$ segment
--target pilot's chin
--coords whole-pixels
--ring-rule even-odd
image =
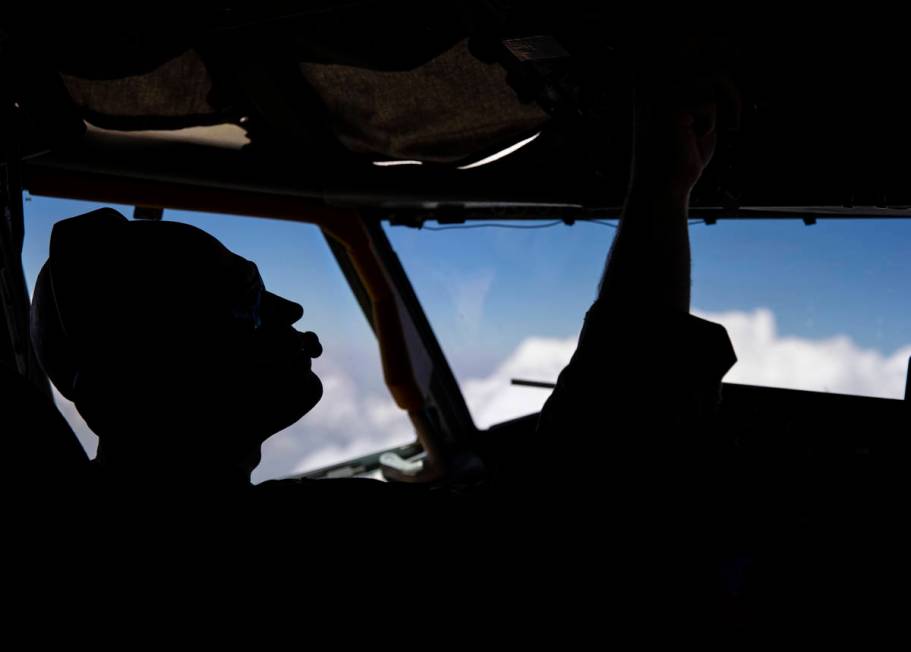
[[[314,408],[321,399],[323,394],[323,386],[318,376],[313,371],[308,371],[304,391],[301,396],[302,406],[303,410],[298,418],[302,417]]]
[[[293,379],[286,376],[271,383],[264,383],[257,388],[259,395],[257,412],[258,412],[263,435],[267,437],[293,425],[314,408],[322,397],[323,389],[321,381],[310,369],[295,373]]]

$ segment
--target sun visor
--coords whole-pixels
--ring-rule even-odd
[[[549,117],[538,105],[521,103],[506,79],[506,71],[498,66],[483,63],[470,53],[466,40],[425,64],[409,71],[376,71],[348,66],[302,63],[301,71],[327,108],[337,137],[351,151],[398,159],[445,163],[457,162],[481,152],[502,149],[539,129]]]

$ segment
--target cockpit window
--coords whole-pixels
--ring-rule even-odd
[[[305,472],[415,441],[415,434],[407,415],[395,405],[383,381],[377,341],[317,226],[283,221],[167,210],[163,219],[193,224],[219,239],[227,248],[255,263],[268,291],[302,304],[305,312],[295,328],[317,332],[325,352],[312,364],[325,389],[320,403],[297,423],[270,438],[264,445],[262,461],[252,476],[254,482]],[[22,257],[30,293],[40,268],[47,258],[51,228],[55,222],[102,207],[94,203],[26,196],[26,240]],[[98,441],[79,416],[74,406],[55,392],[57,404],[92,457]],[[132,206],[112,206],[128,217],[132,215]]]
[[[738,383],[901,399],[911,350],[911,303],[908,293],[911,270],[911,220],[821,220],[809,227],[799,220],[722,220],[711,226],[691,219],[693,312],[726,326],[740,360],[724,380]],[[422,231],[397,225],[386,228],[447,355],[477,425],[483,427],[540,410],[550,391],[533,383],[552,383],[573,354],[585,312],[591,306],[615,230],[606,223],[576,222],[573,226],[552,222],[515,222],[493,227],[480,222],[440,227],[430,222]],[[532,386],[512,384],[516,381],[532,381]]]

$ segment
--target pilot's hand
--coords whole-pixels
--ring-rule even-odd
[[[719,107],[727,108],[737,104],[736,91],[726,79],[716,77],[656,83],[637,90],[634,144],[631,188],[653,193],[668,192],[678,199],[686,200],[711,160],[716,148]]]

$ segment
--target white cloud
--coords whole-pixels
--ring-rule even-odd
[[[726,326],[739,360],[724,380],[730,382],[891,398],[902,398],[911,344],[887,355],[875,350],[862,348],[845,335],[817,340],[779,335],[772,310],[759,308],[751,312],[697,313],[702,317]],[[561,339],[529,337],[487,377],[467,380],[462,383],[463,392],[478,427],[485,428],[499,422],[539,411],[549,394],[549,390],[509,385],[512,378],[553,382],[570,359],[576,347],[576,338]]]
[[[322,400],[312,411],[295,424],[270,438],[264,445],[262,462],[253,475],[254,482],[319,468],[414,441],[415,435],[413,427],[406,413],[395,405],[387,389],[381,384],[368,382],[336,364],[326,355],[316,361],[316,371],[323,384],[324,392]]]
[[[767,308],[759,308],[751,312],[697,313],[704,318],[720,323],[726,327],[738,357],[738,362],[724,380],[731,382],[890,398],[902,398],[911,348],[911,343],[887,355],[873,349],[862,348],[845,335],[816,340],[779,335],[773,312]]]
[[[549,382],[555,381],[559,373],[568,362],[576,348],[577,338],[558,339],[554,338],[531,337],[524,340],[511,355],[504,360],[491,375],[481,379],[470,379],[462,383],[463,392],[477,426],[483,428],[510,419],[539,411],[550,394],[550,390],[510,385],[512,378]]]

